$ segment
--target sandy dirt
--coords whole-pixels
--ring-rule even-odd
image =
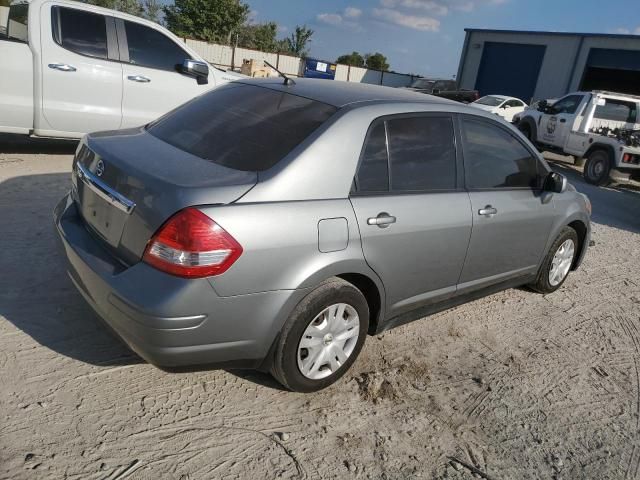
[[[63,143],[9,144],[0,141],[0,479],[141,479],[270,478],[341,479],[472,478],[511,479],[547,478],[630,479],[640,477],[640,193],[635,188],[596,188],[585,185],[571,168],[559,165],[579,189],[590,195],[594,210],[593,237],[595,241],[580,271],[573,273],[559,292],[545,296],[522,289],[509,290],[368,339],[359,360],[341,382],[326,391],[305,396],[282,391],[269,376],[250,372],[204,371],[168,373],[142,362],[102,326],[66,276],[52,223],[52,209],[68,188],[73,147]]]

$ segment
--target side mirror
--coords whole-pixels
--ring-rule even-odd
[[[546,177],[543,188],[545,191],[557,193],[562,193],[566,191],[568,183],[567,178],[563,175],[556,172],[552,172]]]
[[[537,110],[544,113],[547,110],[548,106],[549,106],[547,101],[546,100],[542,100],[538,103],[537,108]]]
[[[204,62],[196,60],[189,59],[185,59],[182,65],[181,70],[183,74],[195,77],[199,85],[208,84],[209,66]]]

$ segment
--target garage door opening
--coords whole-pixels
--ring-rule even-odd
[[[582,91],[604,90],[621,93],[640,95],[640,70],[625,70],[606,68],[588,67],[585,72],[580,88]]]

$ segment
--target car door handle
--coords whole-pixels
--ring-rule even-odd
[[[49,68],[61,71],[68,72],[75,72],[76,68],[72,66],[67,64],[57,63],[52,63],[47,65]]]
[[[377,217],[371,217],[367,219],[367,225],[376,225],[382,228],[386,228],[391,224],[396,223],[396,217],[392,216],[385,212],[380,212]]]
[[[498,213],[497,209],[491,206],[492,205],[488,205],[483,208],[478,210],[478,214],[482,216],[492,217],[492,216],[497,214]]]
[[[566,123],[566,119],[562,118],[561,120],[560,118],[560,123]]]
[[[148,78],[148,77],[140,75],[131,75],[127,77],[128,79],[129,80],[141,83],[148,83],[152,80]]]

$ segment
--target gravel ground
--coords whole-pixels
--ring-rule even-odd
[[[304,395],[282,391],[268,376],[252,372],[220,371],[165,372],[144,363],[105,330],[67,278],[52,227],[51,210],[68,188],[73,145],[52,142],[12,144],[0,137],[0,392],[0,478],[138,479],[265,478],[366,478],[381,479],[481,477],[495,479],[559,478],[630,479],[640,476],[640,193],[634,187],[598,189],[584,184],[571,166],[557,164],[593,200],[594,242],[580,271],[573,273],[560,291],[545,297],[523,289],[508,290],[369,339],[358,361],[340,383],[318,394]]]

